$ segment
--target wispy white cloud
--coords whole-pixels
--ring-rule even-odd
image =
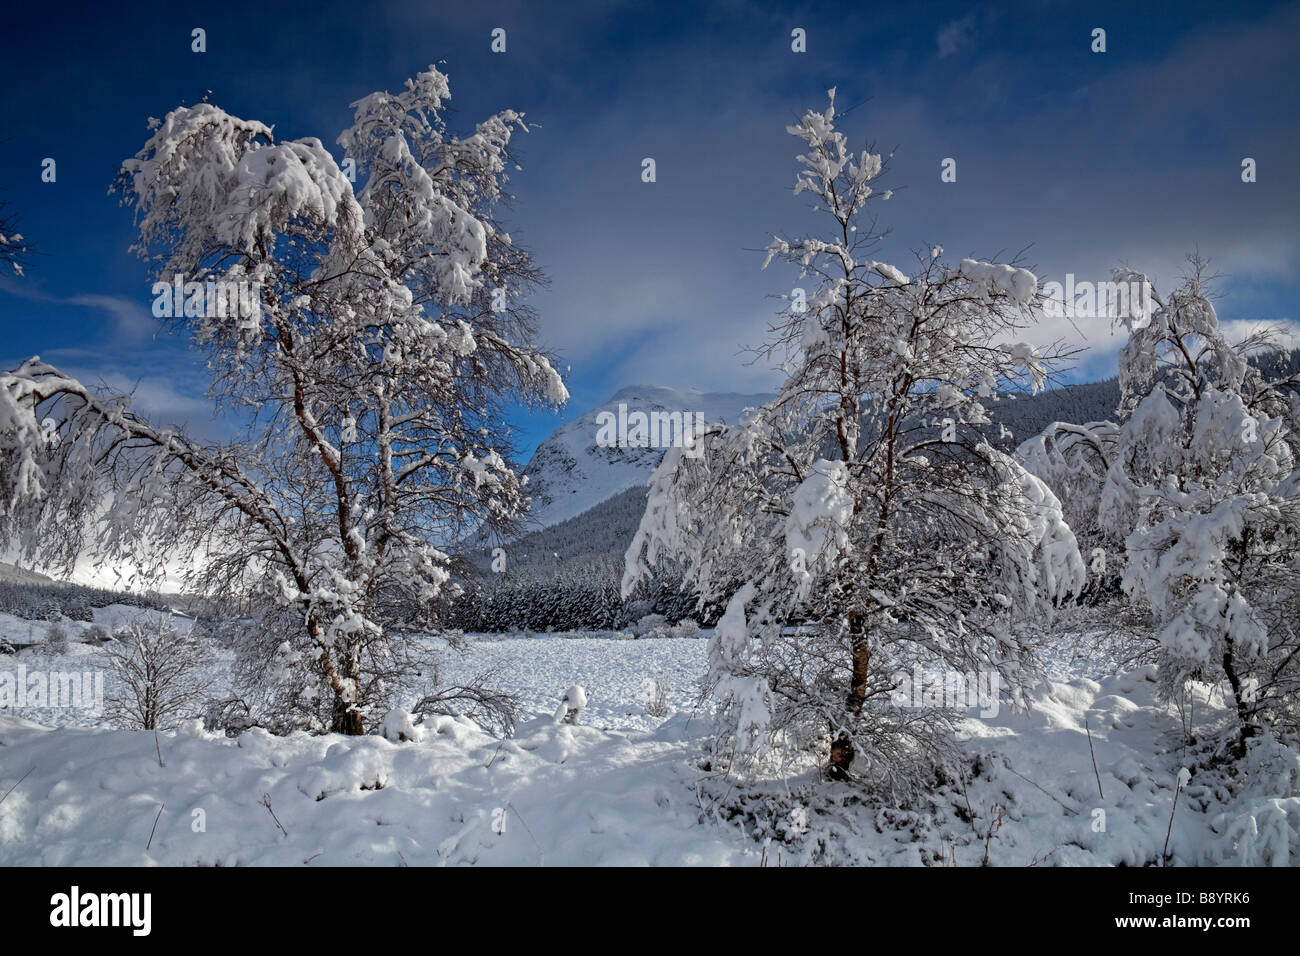
[[[116,295],[87,293],[70,296],[57,296],[44,291],[29,281],[18,281],[0,277],[0,293],[48,305],[64,305],[96,310],[104,314],[105,319],[103,327],[114,342],[138,342],[148,338],[158,330],[159,324],[151,310],[151,300],[137,299]]]
[[[936,40],[939,57],[943,58],[952,55],[971,43],[973,38],[975,21],[975,14],[973,11],[962,18],[953,20],[944,24],[937,33]]]

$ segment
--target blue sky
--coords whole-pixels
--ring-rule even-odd
[[[887,183],[899,191],[879,212],[892,232],[880,255],[906,267],[913,249],[939,243],[954,257],[1024,254],[1044,281],[1065,274],[1101,281],[1120,262],[1142,269],[1166,287],[1194,247],[1222,271],[1220,314],[1228,320],[1297,318],[1297,185],[1300,4],[1118,4],[610,3],[391,3],[380,7],[328,1],[316,4],[234,3],[201,6],[25,4],[7,11],[0,51],[7,73],[0,141],[0,195],[42,252],[23,279],[0,278],[0,365],[38,354],[80,374],[137,390],[137,403],[146,413],[214,434],[222,427],[207,417],[202,368],[182,342],[156,337],[146,266],[129,253],[133,216],[107,193],[116,168],[146,140],[146,119],[204,97],[237,115],[274,124],[278,138],[316,136],[330,146],[350,118],[349,102],[436,63],[450,75],[458,130],[501,108],[521,109],[537,127],[523,141],[506,224],[552,278],[536,298],[543,342],[562,354],[573,402],[561,416],[519,416],[523,451],[624,384],[647,383],[754,392],[773,385],[772,370],[747,364],[740,348],[757,343],[794,275],[775,267],[763,273],[759,250],[774,232],[799,232],[809,221],[805,202],[791,197],[796,142],[783,128],[835,85],[851,139],[896,152]],[[1085,381],[1111,374],[1118,340],[1103,325],[1039,329],[1041,339],[1066,335],[1091,349],[1073,375]],[[1258,182],[1242,184],[1239,164],[1248,155],[1258,163]],[[207,30],[207,53],[190,52],[193,27]],[[940,162],[957,159],[957,183],[940,182]],[[656,159],[657,183],[640,182],[642,158]],[[1107,53],[1089,50],[1094,27],[1107,29]],[[507,53],[491,53],[490,32],[507,30]],[[791,52],[790,32],[805,29],[808,52]],[[46,156],[57,161],[57,182],[39,181]]]

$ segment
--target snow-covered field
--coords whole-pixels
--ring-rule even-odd
[[[652,730],[665,719],[647,712],[656,696],[656,681],[661,685],[670,714],[696,707],[709,632],[704,630],[697,639],[618,640],[611,631],[601,635],[521,636],[471,635],[468,653],[446,650],[440,655],[442,684],[451,686],[490,674],[489,685],[505,688],[520,699],[525,714],[552,714],[568,685],[583,685],[588,699],[583,722],[609,731]],[[78,642],[95,624],[110,631],[127,621],[158,616],[154,613],[120,604],[94,610],[94,622],[60,621],[72,642],[67,655],[49,655],[39,646],[48,623],[22,620],[0,611],[0,636],[23,648],[18,655],[0,656],[0,674],[24,666],[28,672],[102,672],[106,694],[114,693],[117,678],[108,669],[103,650]],[[99,727],[103,722],[98,714],[80,707],[38,707],[6,708],[0,705],[0,715],[17,717],[55,727]],[[231,652],[217,651],[211,665],[214,696],[220,696],[229,686]],[[190,618],[173,614],[169,622],[183,633],[193,624]]]
[[[519,696],[527,713],[553,713],[565,689],[574,683],[584,687],[588,699],[582,723],[612,731],[651,731],[664,720],[647,712],[655,694],[654,681],[662,682],[670,714],[693,712],[699,701],[699,680],[704,671],[709,631],[694,639],[621,640],[604,637],[481,637],[474,639],[468,655],[448,655],[443,673],[447,683],[457,683],[491,669],[494,673],[493,684],[505,687]]]
[[[1190,769],[1169,837],[1170,864],[1290,863],[1300,849],[1300,759],[1270,742],[1256,749],[1247,779],[1226,780],[1194,749],[1186,752],[1178,715],[1155,706],[1153,674],[1146,669],[1099,680],[1082,677],[1040,684],[1027,712],[968,719],[962,728],[971,762],[966,779],[937,783],[929,807],[901,810],[864,803],[850,788],[808,787],[808,777],[779,778],[743,791],[699,768],[709,715],[695,705],[708,640],[701,639],[629,640],[574,636],[474,638],[467,655],[448,658],[443,678],[452,681],[493,670],[497,684],[519,695],[526,715],[512,740],[493,737],[462,718],[434,717],[417,728],[418,740],[296,735],[280,738],[256,729],[235,739],[206,732],[197,721],[165,735],[99,728],[94,714],[67,710],[0,711],[0,824],[0,865],[663,864],[764,865],[822,863],[921,865],[1145,865],[1160,861],[1180,768]],[[34,648],[0,659],[0,669],[86,669],[101,666],[102,650],[76,644],[66,657],[46,657]],[[557,724],[552,715],[566,686],[583,685],[588,702],[578,726]],[[1205,692],[1196,707],[1198,725],[1208,727],[1223,716],[1221,694]],[[646,712],[655,678],[666,686],[667,716]],[[5,617],[0,624],[11,639],[26,640],[27,624]],[[141,611],[107,608],[103,624]]]

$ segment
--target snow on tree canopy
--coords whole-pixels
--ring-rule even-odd
[[[794,492],[792,509],[785,526],[786,545],[791,555],[799,555],[804,559],[796,573],[800,575],[800,593],[805,596],[814,576],[807,568],[820,562],[823,558],[832,559],[840,552],[849,549],[848,527],[854,510],[853,498],[848,489],[848,474],[844,462],[821,459],[814,464],[812,472]]]
[[[353,196],[351,184],[317,138],[275,145],[270,127],[234,117],[214,105],[203,103],[173,110],[164,119],[136,158],[128,160],[121,167],[135,201],[142,241],[161,239],[170,229],[182,227],[189,241],[175,252],[176,261],[193,255],[206,240],[247,253],[254,251],[259,243],[273,242],[275,234],[296,218],[307,218],[335,229],[359,246],[363,212]]]
[[[1038,280],[1034,273],[1026,269],[1013,267],[1009,265],[975,260],[967,258],[962,260],[959,267],[960,274],[966,278],[985,283],[990,290],[1005,294],[1018,304],[1026,306],[1032,303],[1037,291]]]
[[[1064,519],[1061,503],[1046,483],[1008,456],[1004,463],[1011,469],[1020,494],[1028,506],[1025,511],[1026,530],[1025,541],[1036,555],[1039,575],[1032,584],[1057,602],[1083,590],[1087,578],[1087,571],[1074,534]]]
[[[708,649],[709,679],[714,685],[714,696],[733,712],[737,747],[743,753],[752,753],[758,750],[769,727],[771,718],[769,684],[762,676],[747,672],[744,659],[750,642],[749,624],[746,619],[745,606],[754,597],[756,590],[752,583],[748,583],[733,595],[716,627]]]

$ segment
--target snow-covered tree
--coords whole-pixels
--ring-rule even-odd
[[[204,670],[211,658],[195,631],[180,632],[162,615],[140,617],[117,628],[107,652],[108,665],[116,677],[117,685],[106,700],[106,716],[121,727],[146,730],[172,729],[182,720],[199,716],[211,678]]]
[[[1250,358],[1253,351],[1273,346],[1267,332],[1234,344],[1224,336],[1206,288],[1202,262],[1194,258],[1189,276],[1166,300],[1152,293],[1157,307],[1148,324],[1131,325],[1129,340],[1119,356],[1124,420],[1099,498],[1100,522],[1127,530],[1124,587],[1135,599],[1149,603],[1157,631],[1162,689],[1171,696],[1180,692],[1188,679],[1226,680],[1234,698],[1242,742],[1257,731],[1262,720],[1279,717],[1294,721],[1300,670],[1295,663],[1300,647],[1300,471],[1296,471],[1300,439],[1295,393],[1270,380]],[[1149,281],[1138,274],[1124,274],[1125,281]]]
[[[796,264],[807,289],[805,310],[794,299],[760,353],[782,362],[787,377],[776,398],[730,427],[711,429],[697,458],[673,449],[652,477],[646,513],[626,557],[625,596],[666,557],[682,561],[703,603],[727,603],[709,649],[709,677],[720,712],[720,755],[819,745],[829,756],[828,775],[841,780],[853,774],[906,791],[947,753],[952,710],[896,703],[897,677],[917,665],[944,671],[997,673],[1011,689],[1021,684],[1031,665],[1031,632],[1019,626],[1083,583],[1084,566],[1057,500],[1042,482],[985,440],[986,405],[1004,391],[1042,386],[1051,359],[1013,337],[1029,321],[1037,293],[1036,277],[1024,268],[967,259],[949,268],[936,248],[920,255],[913,276],[868,255],[877,239],[864,214],[875,188],[885,160],[869,151],[852,152],[836,124],[833,89],[828,109],[810,112],[787,130],[805,143],[794,193],[807,193],[830,224],[826,235],[772,240],[767,255]]]
[[[1061,502],[1065,520],[1075,535],[1087,563],[1089,574],[1089,593],[1118,593],[1118,578],[1123,569],[1124,542],[1126,530],[1102,519],[1098,506],[1101,490],[1116,456],[1120,426],[1109,420],[1078,424],[1058,420],[1018,446],[1016,456],[1032,474],[1044,481]]]
[[[521,114],[503,110],[460,138],[449,133],[442,116],[450,94],[446,77],[432,66],[396,93],[376,92],[354,103],[354,123],[338,138],[348,157],[345,169],[317,138],[278,141],[271,128],[204,103],[171,111],[122,170],[118,186],[138,217],[140,254],[153,265],[163,299],[174,282],[184,301],[171,320],[207,357],[214,401],[248,419],[241,441],[208,446],[139,418],[124,397],[97,393],[35,357],[0,379],[0,544],[19,543],[30,557],[41,542],[66,563],[88,549],[153,570],[170,554],[197,555],[202,563],[189,584],[212,595],[245,597],[259,614],[246,669],[285,691],[262,696],[271,708],[292,708],[300,726],[360,734],[371,714],[382,717],[418,646],[405,632],[414,608],[433,608],[448,578],[445,544],[474,526],[507,527],[527,504],[503,422],[505,402],[560,404],[568,393],[549,360],[531,345],[533,316],[520,299],[541,279],[527,252],[515,245],[498,220],[514,132],[527,129]]]

